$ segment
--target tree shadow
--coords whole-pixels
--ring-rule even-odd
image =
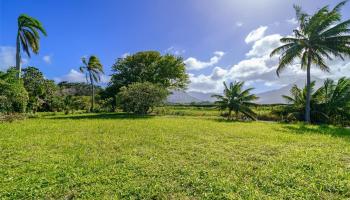
[[[350,129],[348,128],[344,128],[327,125],[313,125],[299,124],[295,125],[291,124],[285,124],[283,125],[282,126],[282,131],[287,130],[292,132],[296,134],[311,134],[328,135],[334,137],[342,138],[350,142]]]
[[[48,118],[51,119],[71,119],[75,120],[90,119],[147,119],[152,118],[155,116],[153,115],[140,115],[125,113],[96,113],[92,114],[88,114],[70,115],[63,115],[51,117]]]
[[[249,120],[238,120],[230,119],[230,120],[226,118],[218,117],[214,118],[208,118],[208,120],[212,120],[216,122],[225,123],[250,123],[255,122],[257,121]]]

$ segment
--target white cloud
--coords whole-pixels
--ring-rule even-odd
[[[42,58],[45,63],[50,64],[51,64],[51,56],[49,55],[45,55],[47,56],[43,56],[43,58]]]
[[[69,73],[61,77],[54,78],[55,81],[58,82],[66,81],[69,82],[86,82],[86,78],[84,74],[76,70],[72,69],[71,69]]]
[[[220,80],[224,78],[228,71],[224,69],[223,69],[220,67],[215,67],[212,72],[211,76],[210,76],[212,80]]]
[[[11,66],[15,66],[15,55],[16,51],[14,47],[2,46],[0,46],[0,70],[5,70]]]
[[[272,34],[261,38],[255,41],[248,53],[246,58],[226,69],[215,67],[210,74],[190,75],[191,84],[189,86],[189,91],[213,92],[220,93],[223,89],[222,82],[245,81],[247,86],[258,86],[265,91],[279,88],[291,84],[300,83],[304,84],[306,76],[306,72],[302,70],[298,60],[289,66],[288,65],[277,78],[276,71],[279,61],[279,57],[277,56],[270,58],[269,53],[275,48],[280,45],[279,39],[282,37],[278,34]],[[336,80],[343,76],[350,77],[350,59],[343,61],[338,58],[327,62],[327,63],[330,68],[330,73],[324,72],[313,66],[311,72],[314,80],[315,78],[322,79],[330,78]],[[254,92],[260,92],[258,90]]]
[[[264,36],[266,31],[269,28],[266,26],[260,26],[260,27],[255,30],[254,30],[249,33],[245,39],[245,42],[248,43],[254,42],[260,39]]]
[[[87,82],[85,74],[78,71],[74,69],[71,69],[69,73],[60,77],[57,77],[53,79],[57,82],[67,81],[68,82]],[[109,82],[110,81],[110,77],[106,75],[102,74],[104,75],[101,75],[101,84],[105,84]]]
[[[2,70],[3,71],[8,69],[8,68],[16,65],[16,48],[11,46],[0,46],[0,70]],[[29,63],[28,59],[22,57],[21,62],[22,65],[25,65]]]
[[[297,25],[298,23],[297,19],[296,18],[293,18],[286,20],[286,22],[293,25]]]
[[[236,21],[236,26],[238,27],[242,27],[244,24],[242,22],[238,21],[237,23]]]
[[[190,91],[205,92],[214,92],[221,91],[222,87],[221,88],[222,82],[222,81],[212,79],[211,76],[207,76],[202,74],[198,76],[192,75],[194,74],[189,74],[190,81],[189,89]]]
[[[121,58],[125,58],[129,56],[130,54],[131,53],[127,52],[123,54],[122,53]]]
[[[258,40],[254,43],[252,48],[246,55],[250,57],[261,57],[259,56],[269,55],[274,48],[276,48],[281,45],[280,38],[281,40],[282,36],[278,34],[272,34],[274,35],[269,35]]]
[[[169,47],[169,48],[165,50],[165,53],[173,54],[177,56],[179,56],[187,52],[185,51],[187,50],[177,48],[173,46]]]
[[[184,62],[186,65],[188,70],[200,70],[209,67],[213,66],[219,62],[225,54],[224,52],[220,51],[216,51],[215,53],[214,51],[214,56],[211,58],[209,62],[207,62],[199,61],[198,59],[191,57],[185,60]]]

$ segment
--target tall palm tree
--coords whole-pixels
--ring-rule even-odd
[[[235,116],[237,120],[238,118],[239,113],[241,113],[247,117],[254,120],[256,119],[256,115],[250,107],[250,106],[255,105],[253,101],[258,99],[259,98],[255,95],[249,93],[255,88],[249,88],[245,90],[243,90],[243,88],[244,82],[238,82],[230,83],[229,87],[224,81],[224,95],[213,95],[213,97],[215,97],[219,100],[215,102],[218,106],[220,110],[224,110],[228,109],[228,119],[231,119],[232,115],[232,111],[235,112]]]
[[[286,68],[286,66],[292,64],[297,57],[301,60],[301,68],[307,71],[307,79],[306,83],[307,87],[307,91],[305,111],[305,121],[310,123],[311,80],[310,69],[312,64],[313,64],[322,70],[328,72],[330,69],[325,61],[326,59],[331,60],[336,57],[343,59],[345,55],[350,55],[350,35],[348,34],[350,31],[350,20],[348,20],[341,22],[341,18],[340,9],[345,5],[346,1],[343,1],[337,5],[331,10],[326,6],[318,10],[315,14],[311,16],[302,11],[301,7],[297,6],[294,6],[296,12],[296,16],[299,23],[299,27],[293,31],[295,36],[281,38],[281,42],[285,44],[277,48],[269,56],[280,55],[280,61],[276,72],[278,76],[282,70]]]
[[[100,75],[104,73],[103,71],[103,67],[99,60],[96,56],[92,55],[93,56],[90,56],[88,60],[84,57],[82,59],[83,66],[79,67],[81,72],[86,74],[86,78],[88,83],[90,82],[91,86],[91,111],[94,111],[94,98],[95,94],[94,87],[94,82],[99,83],[101,78]]]
[[[40,32],[44,35],[47,36],[47,34],[41,23],[41,22],[36,19],[24,14],[23,14],[18,17],[18,28],[16,42],[16,69],[18,72],[18,77],[22,76],[21,75],[21,55],[20,50],[22,46],[22,50],[26,53],[29,58],[30,56],[30,49],[31,49],[33,53],[38,54],[40,46],[39,42],[40,38],[39,32]]]

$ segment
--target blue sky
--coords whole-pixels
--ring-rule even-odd
[[[191,79],[189,90],[208,92],[216,92],[222,89],[222,81],[242,80],[256,88],[256,93],[277,88],[303,79],[303,72],[297,70],[297,65],[285,72],[284,77],[279,78],[273,73],[276,63],[276,59],[266,59],[267,52],[278,44],[279,37],[289,34],[296,25],[293,20],[294,15],[293,4],[299,4],[308,12],[312,12],[324,5],[334,5],[340,1],[310,0],[246,0],[242,1],[228,0],[132,0],[125,1],[107,0],[64,0],[58,1],[50,0],[0,0],[0,69],[4,69],[10,64],[14,64],[14,50],[17,25],[17,18],[20,14],[25,13],[40,20],[48,32],[48,37],[41,38],[41,45],[40,54],[24,60],[24,66],[35,66],[44,72],[46,77],[58,81],[66,80],[73,81],[80,81],[84,77],[76,71],[80,65],[80,57],[95,54],[100,58],[105,68],[106,75],[110,75],[110,68],[117,58],[129,53],[146,50],[157,50],[163,53],[171,53],[181,55],[186,61]],[[335,71],[325,75],[315,70],[316,75],[320,74],[321,78],[339,78],[340,73],[350,75],[349,62],[332,61]],[[343,8],[344,19],[350,19],[350,3]],[[104,76],[104,81],[108,81],[108,76]],[[251,37],[247,39],[249,33]]]

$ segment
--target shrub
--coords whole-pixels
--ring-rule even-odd
[[[11,68],[5,73],[0,74],[0,96],[2,96],[0,100],[0,106],[1,106],[0,110],[3,112],[25,112],[28,101],[28,93],[25,89],[23,83],[23,81],[18,79],[16,76],[16,71]]]
[[[137,114],[147,114],[150,110],[159,105],[163,103],[166,98],[168,94],[167,90],[157,85],[147,82],[143,83],[132,83],[126,87],[122,87],[120,91],[117,96],[118,104],[120,105],[124,112],[129,112]]]

